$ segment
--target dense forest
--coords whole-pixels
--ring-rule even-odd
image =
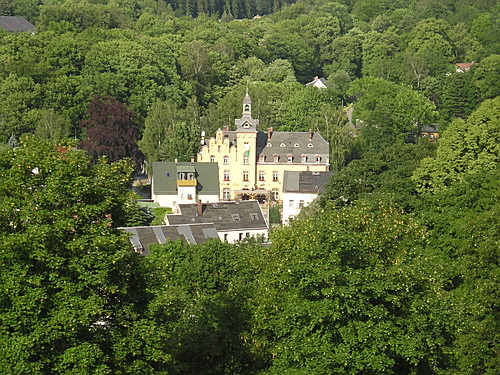
[[[23,16],[36,26],[36,33],[0,33],[0,373],[15,374],[497,374],[500,367],[500,223],[500,53],[499,2],[494,0],[315,0],[290,3],[279,1],[68,1],[0,0],[0,15]],[[201,130],[210,135],[241,115],[241,101],[247,88],[253,100],[253,114],[263,128],[285,131],[319,130],[330,143],[332,178],[323,195],[287,227],[273,231],[269,247],[251,239],[234,245],[212,241],[194,247],[176,241],[152,248],[147,258],[132,253],[127,235],[118,230],[118,226],[141,224],[146,220],[130,190],[132,175],[158,160],[188,159],[197,152]],[[440,127],[438,140],[420,138],[420,130],[429,125]],[[327,89],[304,87],[314,76],[327,77]],[[458,73],[455,63],[473,63],[468,71]],[[358,135],[346,117],[352,107]]]

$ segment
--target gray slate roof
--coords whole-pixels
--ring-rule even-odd
[[[274,162],[274,154],[279,155],[279,163],[287,163],[288,154],[294,155],[293,163],[301,164],[301,156],[304,155],[308,157],[308,162],[311,163],[315,162],[315,156],[320,155],[324,164],[329,156],[329,143],[318,133],[312,133],[312,140],[309,141],[309,132],[281,132],[271,131],[271,137],[268,141],[268,134],[259,130],[257,134],[257,148],[256,153],[258,158],[262,153],[265,157],[265,163]],[[237,131],[227,131],[225,133],[232,144],[237,146],[236,137]]]
[[[301,171],[284,171],[284,177],[283,192],[286,193],[317,193],[315,194],[323,193],[325,186],[336,172],[328,171],[323,172]]]
[[[329,143],[318,133],[312,133],[312,139],[309,141],[309,132],[271,132],[271,137],[268,141],[266,133],[259,134],[257,142],[257,155],[264,154],[266,162],[272,162],[276,153],[279,157],[279,163],[286,163],[288,154],[294,155],[293,163],[301,163],[301,155],[308,156],[308,162],[314,162],[316,155],[320,155],[324,163],[329,156]]]
[[[198,204],[179,204],[179,209],[181,214],[172,214],[166,215],[166,219],[170,225],[190,224],[199,223],[212,223],[218,231],[245,230],[269,229],[264,218],[258,201],[252,200],[236,202],[232,201],[212,203],[201,203],[202,214],[198,216]]]
[[[149,245],[154,244],[160,244],[164,243],[168,240],[174,241],[179,239],[190,244],[200,244],[211,238],[218,238],[217,230],[215,228],[213,224],[188,224],[190,225],[156,226],[126,227],[117,228],[133,235],[129,239],[136,251],[141,253],[143,255],[149,255]]]
[[[22,17],[14,16],[0,16],[0,27],[6,31],[11,32],[20,32],[25,31],[34,32],[35,26],[28,21]]]
[[[426,124],[421,128],[421,132],[426,132],[433,133],[435,132],[439,133],[439,124]]]
[[[219,195],[218,163],[183,162],[176,163],[174,162],[153,162],[153,194],[177,194],[177,172],[195,171],[198,185],[198,194],[209,195]]]

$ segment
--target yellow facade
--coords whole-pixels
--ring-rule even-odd
[[[274,132],[270,128],[267,133],[257,130],[258,120],[251,118],[251,101],[248,92],[243,101],[243,118],[234,120],[238,130],[232,131],[219,129],[214,137],[204,141],[197,158],[199,162],[217,162],[219,166],[219,177],[220,195],[223,200],[233,200],[244,195],[246,191],[266,195],[277,201],[282,201],[282,195],[284,171],[325,171],[329,170],[328,144],[320,135],[310,132]]]

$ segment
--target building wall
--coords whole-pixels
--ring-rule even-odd
[[[318,194],[308,193],[294,193],[284,192],[283,197],[282,220],[285,225],[289,224],[291,219],[295,218],[300,212],[303,207],[306,207],[310,204],[317,198]],[[301,202],[304,203],[301,208]]]
[[[220,201],[219,196],[214,194],[210,195],[199,195],[191,200],[186,199],[182,200],[178,194],[153,194],[152,197],[153,201],[161,207],[169,207],[175,209],[176,205],[182,203],[196,203],[198,199],[205,203],[212,203]]]
[[[247,237],[259,237],[257,236],[263,237],[267,239],[268,235],[268,231],[265,229],[261,229],[259,230],[245,230],[223,231],[219,231],[218,234],[221,241],[226,241],[230,243],[235,243]]]
[[[219,163],[219,175],[220,197],[224,200],[224,189],[230,189],[230,199],[235,200],[235,190],[242,190],[265,189],[270,191],[277,190],[278,200],[282,201],[282,195],[283,179],[285,170],[292,171],[329,171],[329,166],[325,160],[320,163],[310,162],[304,163],[272,162],[257,162],[256,147],[256,133],[237,133],[237,143],[239,147],[231,146],[229,138],[225,138],[225,132],[222,130],[218,130],[215,138],[210,138],[201,149],[198,155],[197,162],[207,162],[214,161]],[[250,146],[249,158],[248,164],[244,164],[244,145],[247,141]],[[264,172],[264,181],[259,180],[259,172]],[[248,181],[244,181],[244,172],[248,172]],[[273,179],[274,172],[278,172],[278,180]],[[225,179],[227,172],[229,175],[229,179]]]

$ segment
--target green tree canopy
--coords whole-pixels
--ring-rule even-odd
[[[483,102],[480,107],[465,120],[459,119],[453,121],[443,133],[440,139],[436,157],[423,159],[421,166],[414,172],[413,179],[417,185],[417,190],[422,193],[429,192],[435,192],[446,189],[454,183],[463,179],[465,175],[495,169],[498,163],[500,155],[499,145],[500,141],[500,97]]]
[[[125,218],[132,165],[127,161],[111,164],[101,162],[92,165],[84,151],[76,149],[74,142],[56,143],[26,136],[17,148],[0,151],[0,242],[1,246],[0,299],[0,333],[2,344],[0,351],[0,372],[5,373],[126,373],[148,370],[142,349],[145,340],[133,335],[135,324],[139,324],[145,296],[137,257],[130,250],[128,239],[114,228]]]

